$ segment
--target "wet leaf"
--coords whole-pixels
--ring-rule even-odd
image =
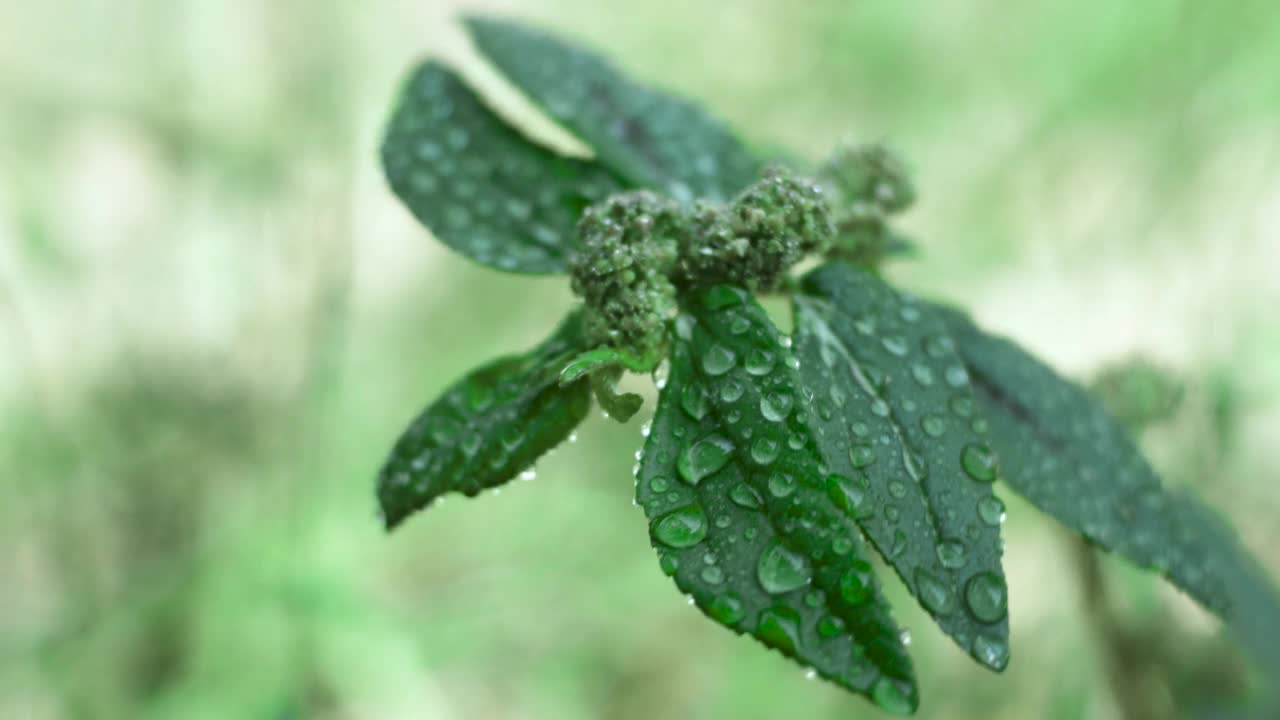
[[[568,256],[576,240],[576,224],[583,209],[622,188],[616,177],[593,162],[565,157],[531,142],[488,109],[454,72],[436,62],[425,62],[414,71],[392,116],[382,148],[383,165],[391,187],[414,215],[444,243],[475,261],[500,270],[523,273],[550,273],[566,271]]]
[[[1002,671],[1009,659],[1006,585],[1001,564],[1003,506],[991,490],[997,472],[965,369],[941,320],[927,306],[896,291],[874,275],[841,262],[831,262],[805,277],[804,293],[794,296],[796,350],[818,441],[830,469],[842,479],[829,490],[847,515],[856,520],[927,612],[967,652],[988,667]]]
[[[633,81],[598,54],[549,33],[505,20],[471,17],[465,23],[481,52],[550,116],[593,148],[602,163],[637,185],[658,189],[685,203],[697,199],[726,201],[757,178],[761,163],[722,123],[693,103]]]
[[[559,381],[560,372],[573,357],[584,350],[578,311],[563,322],[552,337],[528,353],[500,358],[472,372],[451,387],[416,418],[395,445],[378,477],[377,494],[387,528],[392,528],[445,493],[456,492],[468,496],[505,483],[532,466],[536,459],[565,439],[585,417],[590,407],[590,388],[586,377],[562,386]]]
[[[1184,521],[1179,503],[1164,487],[1123,426],[1081,387],[1065,379],[1013,343],[985,333],[959,312],[941,309],[971,375],[979,405],[991,426],[991,443],[999,455],[1006,482],[1038,507],[1101,547],[1116,552],[1140,566],[1157,570],[1208,608],[1223,615],[1231,604],[1222,580],[1208,556],[1195,526]]]
[[[738,633],[746,633],[850,690],[869,696],[886,709],[909,714],[918,702],[911,663],[869,562],[856,524],[836,507],[827,493],[828,475],[821,462],[802,401],[795,361],[780,333],[743,289],[718,285],[683,301],[684,313],[677,319],[670,372],[644,449],[637,479],[637,497],[650,521],[651,537],[663,567],[704,613]]]

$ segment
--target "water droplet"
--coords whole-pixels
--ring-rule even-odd
[[[949,406],[953,413],[961,418],[968,418],[972,416],[974,412],[974,402],[971,396],[965,395],[955,395],[949,402]]]
[[[847,603],[857,606],[868,601],[874,588],[874,581],[872,567],[865,561],[854,558],[851,562],[851,568],[841,577],[839,585],[841,595]]]
[[[932,437],[939,437],[944,434],[946,427],[946,422],[941,416],[933,415],[928,415],[921,419],[921,426],[925,433]]]
[[[874,463],[876,459],[874,449],[869,445],[858,444],[851,447],[849,454],[852,465],[856,468],[862,468],[870,465]]]
[[[682,388],[681,395],[681,405],[683,409],[689,416],[695,420],[700,421],[705,417],[709,406],[707,398],[700,385],[686,385]]]
[[[745,300],[743,291],[730,285],[717,285],[707,289],[703,296],[703,302],[705,307],[710,310],[720,310],[741,305]]]
[[[917,568],[914,573],[917,593],[921,603],[930,613],[937,615],[945,615],[950,613],[954,608],[953,596],[945,585],[935,576],[924,568]]]
[[[947,368],[945,372],[945,378],[947,383],[954,388],[960,388],[967,384],[969,380],[968,374],[964,367],[959,365],[954,365]]]
[[[892,354],[899,357],[906,356],[908,349],[908,342],[906,338],[900,335],[892,335],[882,338],[881,342],[883,347]]]
[[[649,485],[651,492],[658,494],[666,492],[670,487],[669,482],[666,478],[658,476],[650,480]]]
[[[719,584],[724,581],[724,572],[717,566],[713,565],[707,567],[702,570],[701,575],[702,580],[712,585]]]
[[[828,494],[834,504],[846,513],[853,517],[860,517],[870,513],[871,509],[866,501],[867,495],[867,482],[864,477],[855,481],[838,474],[832,474],[827,477],[827,486]]]
[[[662,554],[660,557],[660,567],[665,575],[672,576],[677,572],[679,565],[678,558],[670,554]]]
[[[779,422],[786,419],[794,405],[794,398],[790,393],[774,391],[763,396],[760,401],[760,410],[763,417],[772,422]]]
[[[768,479],[768,488],[770,493],[775,497],[780,499],[788,496],[793,493],[796,488],[796,482],[793,476],[789,474],[775,472]]]
[[[744,483],[739,483],[730,490],[730,499],[736,504],[742,507],[750,509],[757,509],[761,507],[763,503],[762,499],[758,491],[754,488]]]
[[[770,607],[761,612],[759,621],[755,633],[765,643],[789,655],[797,655],[800,642],[800,616],[794,609],[781,605]]]
[[[994,482],[997,474],[995,453],[986,445],[978,444],[969,444],[963,449],[961,459],[962,466],[967,474],[975,480],[982,482]]]
[[[982,498],[978,501],[977,508],[979,516],[984,523],[991,526],[999,526],[1004,522],[1006,514],[1006,509],[1004,503],[997,497],[993,495]]]
[[[870,407],[872,413],[879,417],[888,417],[891,411],[890,407],[887,402],[878,398],[873,400]]]
[[[998,671],[1002,671],[1007,667],[1009,660],[1009,649],[1007,643],[997,637],[980,634],[974,638],[971,648],[972,655],[982,663]]]
[[[729,439],[717,433],[710,435],[686,448],[677,461],[677,469],[682,478],[692,485],[696,485],[703,479],[721,469],[728,463],[735,448]]]
[[[748,355],[745,361],[744,366],[748,373],[758,376],[762,376],[767,374],[773,370],[775,362],[773,353],[758,348],[752,350]]]
[[[916,382],[922,386],[929,386],[933,384],[934,378],[931,368],[921,363],[917,363],[912,366],[911,371],[912,375]]]
[[[894,715],[905,716],[910,715],[915,711],[908,691],[901,687],[906,684],[886,676],[881,676],[872,690],[872,700],[883,710]]]
[[[761,436],[754,441],[751,447],[751,454],[752,460],[761,465],[768,465],[774,462],[778,458],[782,444],[776,439],[764,436]]]
[[[808,559],[804,556],[791,550],[774,539],[760,555],[757,565],[757,577],[762,587],[771,594],[778,594],[790,591],[807,585],[811,579],[811,571]]]
[[[707,531],[707,520],[702,508],[695,503],[674,510],[666,514],[655,523],[653,532],[656,539],[666,545],[675,548],[687,548],[697,545],[705,539]]]
[[[734,378],[728,378],[720,385],[720,395],[722,400],[726,403],[731,403],[735,402],[741,398],[745,391],[745,385]]]
[[[733,350],[719,343],[714,343],[702,356],[702,367],[705,373],[711,376],[719,376],[729,371],[735,366],[737,358]]]
[[[965,590],[966,604],[975,618],[984,623],[993,623],[1004,617],[1007,610],[1007,593],[1004,582],[996,575],[990,572],[982,572],[976,574],[967,582]]]
[[[897,499],[901,499],[906,495],[907,487],[905,483],[895,479],[889,482],[888,489],[891,496]]]
[[[707,606],[707,613],[715,620],[727,626],[732,626],[742,621],[745,616],[745,612],[743,602],[737,594],[731,592],[716,596]]]
[[[967,561],[967,551],[964,545],[960,541],[954,540],[944,540],[937,545],[936,550],[936,554],[941,564],[948,569],[958,569],[964,566]]]
[[[835,538],[832,542],[832,552],[837,555],[847,555],[853,548],[853,544],[850,538],[842,535]]]
[[[828,615],[820,619],[817,625],[817,630],[820,635],[824,637],[835,637],[841,634],[844,630],[844,622],[837,617]]]

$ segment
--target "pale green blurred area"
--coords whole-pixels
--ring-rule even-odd
[[[572,443],[539,464],[537,479],[473,501],[449,500],[386,536],[375,522],[372,481],[383,454],[413,413],[470,366],[540,339],[571,302],[563,279],[510,277],[476,267],[431,241],[385,189],[375,155],[383,120],[402,77],[422,54],[441,54],[494,88],[451,17],[471,3],[201,0],[55,0],[0,8],[0,602],[0,718],[878,718],[869,703],[806,677],[796,665],[703,619],[659,571],[630,479],[641,417],[626,428],[594,417]],[[757,143],[817,159],[841,139],[889,139],[913,162],[923,202],[904,221],[926,252],[889,270],[905,286],[963,304],[1078,377],[1138,351],[1177,371],[1190,388],[1182,414],[1147,438],[1152,457],[1173,482],[1197,484],[1274,574],[1280,573],[1280,321],[1280,7],[1271,1],[874,2],[544,2],[484,4],[483,10],[523,16],[597,44],[638,76],[701,99]],[[1011,588],[1013,665],[1002,677],[977,667],[943,637],[886,574],[912,640],[927,718],[1118,718],[1117,708],[1082,617],[1071,545],[1049,519],[1009,498],[1005,561]],[[1255,685],[1212,619],[1160,582],[1108,559],[1106,573],[1123,616],[1159,640],[1150,650],[1171,668],[1158,692],[1211,700]],[[545,132],[506,88],[500,105]]]

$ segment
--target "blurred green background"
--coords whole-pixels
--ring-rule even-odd
[[[471,365],[542,338],[571,301],[562,279],[506,276],[473,266],[429,239],[384,187],[376,154],[382,124],[404,72],[424,53],[454,61],[548,142],[552,132],[480,63],[451,18],[475,8],[524,17],[596,44],[638,76],[703,100],[755,142],[818,158],[842,139],[890,141],[912,161],[923,200],[903,224],[926,248],[920,259],[891,267],[890,276],[912,289],[958,301],[1079,378],[1137,352],[1155,358],[1189,385],[1177,418],[1145,438],[1151,456],[1172,482],[1198,485],[1274,575],[1280,574],[1280,321],[1280,6],[1272,0],[1207,3],[1190,0],[676,2],[366,0],[51,0],[0,6],[0,656],[0,718],[873,718],[877,710],[703,619],[659,572],[629,475],[642,417],[625,427],[594,418],[572,443],[538,464],[537,479],[473,501],[451,500],[386,536],[374,520],[373,477],[392,440],[421,406]],[[1119,718],[1113,681],[1082,612],[1075,544],[1048,520],[1003,492],[1010,505],[1005,562],[1011,585],[1013,664],[1002,677],[978,668],[896,588],[899,619],[910,628],[924,697],[920,718]],[[1117,614],[1148,650],[1143,693],[1184,709],[1257,688],[1216,622],[1163,584],[1107,558],[1101,566]]]

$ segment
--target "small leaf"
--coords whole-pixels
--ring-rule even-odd
[[[991,445],[997,450],[1007,483],[1041,509],[1101,547],[1116,552],[1140,566],[1157,570],[1210,609],[1222,615],[1230,607],[1229,597],[1196,532],[1184,522],[1178,501],[1162,487],[1159,477],[1138,450],[1125,428],[1108,414],[1084,389],[1065,379],[1008,340],[985,334],[959,312],[941,309],[972,377],[980,408],[991,425]]]
[[[457,492],[470,497],[511,480],[516,474],[530,467],[538,457],[564,440],[585,417],[590,407],[590,388],[585,378],[561,387],[558,375],[566,363],[583,349],[578,311],[563,322],[554,335],[529,353],[501,358],[473,371],[454,385],[417,417],[395,445],[378,477],[378,497],[387,528],[393,528],[410,514],[425,507],[445,493]]]
[[[816,435],[830,469],[842,479],[829,490],[843,510],[858,522],[919,602],[963,649],[988,667],[1002,671],[1009,660],[1007,605],[1000,534],[1003,508],[990,487],[997,474],[965,370],[944,325],[929,307],[900,294],[877,277],[840,262],[831,262],[808,274],[803,285],[808,294],[794,296],[796,348],[802,378],[810,394]]]
[[[761,164],[722,123],[693,103],[630,80],[603,57],[556,36],[519,24],[498,19],[471,17],[465,23],[481,52],[557,121],[593,148],[601,162],[635,184],[662,190],[683,203],[701,198],[726,201],[756,179]]]
[[[717,286],[684,303],[685,313],[677,318],[670,372],[643,453],[637,480],[637,498],[650,520],[651,537],[664,569],[707,615],[738,633],[747,633],[842,686],[872,698],[887,710],[907,714],[919,703],[911,663],[864,549],[858,527],[838,510],[826,493],[827,480],[800,397],[801,390],[792,355],[762,309],[739,287]]]
[[[583,208],[621,189],[619,181],[594,162],[564,157],[525,138],[487,108],[453,71],[435,62],[426,62],[417,68],[406,85],[389,125],[382,149],[383,166],[392,189],[419,220],[445,244],[481,264],[511,272],[544,274],[564,271],[576,237],[576,224]]]

